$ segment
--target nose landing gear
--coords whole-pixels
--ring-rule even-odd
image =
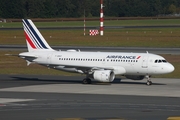
[[[147,81],[146,85],[150,86],[151,84],[152,86],[152,82],[149,75],[146,75]]]

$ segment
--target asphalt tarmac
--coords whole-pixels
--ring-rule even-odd
[[[105,84],[94,82],[90,85],[85,85],[81,84],[82,80],[84,76],[65,76],[33,75],[0,75],[0,120],[63,120],[69,118],[73,118],[67,120],[78,120],[82,119],[93,120],[107,120],[111,119],[118,120],[122,119],[129,120],[165,120],[169,118],[169,117],[180,116],[180,79],[166,79],[156,78],[152,79],[154,85],[150,86],[145,86],[146,80],[140,81],[133,81],[126,79],[121,79],[117,78],[114,82],[109,84]]]

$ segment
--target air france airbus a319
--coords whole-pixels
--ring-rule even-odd
[[[151,74],[152,75],[171,73],[174,69],[174,66],[166,61],[163,57],[158,55],[147,53],[136,53],[114,52],[85,52],[73,50],[62,51],[58,51],[51,48],[36,27],[33,22],[29,19],[23,19],[23,26],[25,34],[27,46],[28,48],[28,52],[24,52],[19,54],[19,58],[20,57],[26,60],[28,65],[31,63],[35,63],[51,68],[64,71],[73,72],[84,74],[86,74],[86,78],[82,80],[84,84],[90,84],[92,78],[96,81],[103,82],[112,82],[115,78],[116,75],[120,75],[124,76],[129,79],[136,80],[141,80],[145,78],[147,79],[147,85],[151,85],[152,83],[150,79]]]

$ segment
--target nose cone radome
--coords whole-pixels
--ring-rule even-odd
[[[169,73],[173,72],[175,69],[173,65],[169,63],[166,67],[166,72]]]

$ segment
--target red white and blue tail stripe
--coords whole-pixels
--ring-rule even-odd
[[[23,19],[22,21],[25,34],[27,44],[29,53],[31,51],[38,51],[36,50],[40,51],[44,50],[48,51],[52,51],[53,50],[48,44],[44,38],[34,24],[30,19]]]

